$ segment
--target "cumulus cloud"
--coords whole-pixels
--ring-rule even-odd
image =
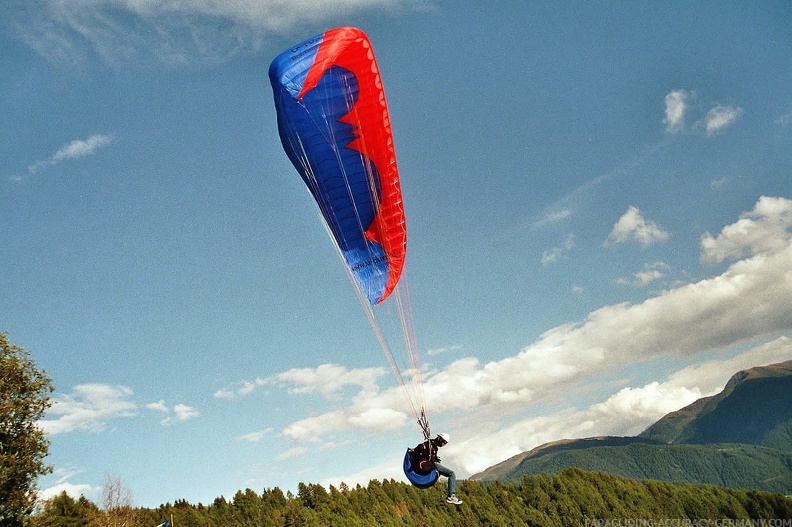
[[[742,214],[738,222],[724,228],[715,238],[709,232],[704,235],[701,241],[701,260],[706,263],[717,263],[729,259],[736,259],[746,255],[771,254],[782,250],[789,245],[792,234],[792,200],[784,198],[762,196],[756,204],[753,210]]]
[[[178,422],[183,422],[198,416],[200,415],[200,412],[196,409],[190,406],[183,404],[176,404],[173,409],[174,419]]]
[[[709,360],[683,368],[669,376],[668,382],[677,386],[686,386],[699,391],[706,395],[710,395],[719,391],[724,387],[729,375],[752,367],[782,362],[792,359],[792,339],[786,336],[781,336],[775,339],[752,348],[733,357],[719,360]]]
[[[258,377],[251,381],[240,381],[215,391],[214,396],[220,399],[232,399],[249,395],[262,386],[277,384],[287,386],[292,393],[317,393],[328,399],[336,399],[341,391],[349,385],[365,392],[377,391],[377,379],[383,376],[386,371],[382,368],[368,368],[348,369],[337,364],[322,364],[314,368],[295,368],[267,378]]]
[[[376,380],[385,374],[385,369],[377,367],[373,368],[348,369],[342,366],[334,364],[324,364],[314,368],[299,368],[286,371],[275,376],[276,381],[293,386],[289,389],[294,393],[318,393],[329,399],[334,398],[346,386],[354,386],[366,392],[377,392]]]
[[[134,417],[138,415],[137,405],[131,399],[133,392],[130,388],[118,385],[114,386],[106,384],[94,383],[74,386],[72,393],[54,397],[54,403],[47,412],[47,416],[60,416],[54,419],[45,419],[38,422],[44,431],[52,435],[78,430],[97,432],[104,430],[108,422],[112,419]]]
[[[31,175],[36,173],[41,168],[54,165],[66,160],[76,159],[94,154],[100,148],[110,144],[113,140],[112,136],[101,134],[95,134],[85,139],[75,140],[68,143],[63,146],[48,158],[34,163],[28,167],[28,171]]]
[[[45,488],[38,492],[38,500],[48,500],[58,496],[64,492],[73,499],[78,499],[82,496],[93,494],[100,490],[98,487],[94,487],[89,484],[77,484],[66,481]]]
[[[365,392],[377,392],[376,380],[384,375],[385,371],[382,367],[351,369],[335,364],[323,364],[312,368],[295,368],[267,378],[240,381],[215,391],[214,396],[223,399],[233,399],[251,394],[257,389],[266,385],[278,384],[287,386],[291,393],[303,394],[317,393],[328,399],[336,399],[341,391],[350,386]]]
[[[642,246],[647,247],[653,244],[667,240],[670,234],[658,227],[655,222],[644,219],[639,209],[634,206],[630,206],[624,214],[617,222],[614,226],[606,242],[606,245],[634,241],[640,243]]]
[[[792,356],[792,341],[785,335],[792,331],[792,283],[789,279],[792,245],[787,224],[787,199],[762,197],[751,212],[744,214],[737,223],[725,226],[712,244],[722,247],[750,247],[749,256],[736,261],[717,276],[669,289],[636,305],[628,302],[605,306],[590,313],[583,321],[554,327],[513,356],[484,363],[473,357],[460,358],[441,370],[424,374],[424,392],[433,416],[469,416],[455,428],[463,431],[460,441],[449,446],[446,456],[464,465],[468,471],[479,470],[511,455],[554,439],[605,434],[636,434],[661,416],[721,387],[732,373],[745,367],[787,360]],[[730,349],[746,343],[759,343],[748,351],[730,359],[713,360],[685,368],[667,378],[635,386],[625,386],[586,409],[569,408],[553,414],[527,418],[503,427],[498,420],[512,420],[527,407],[538,409],[546,403],[558,404],[558,394],[582,389],[594,377],[657,358],[668,357],[691,362],[704,353]],[[350,400],[348,405],[292,423],[281,434],[289,439],[321,441],[324,434],[362,429],[386,430],[411,420],[405,414],[399,419],[404,402],[397,388]],[[746,218],[763,223],[762,235],[736,226]],[[744,254],[730,249],[724,254]],[[484,419],[470,419],[470,415],[481,415]]]
[[[372,397],[363,397],[355,399],[350,405],[319,415],[300,420],[289,425],[281,432],[282,436],[297,442],[321,442],[325,435],[340,432],[345,432],[359,430],[370,430],[381,432],[396,430],[402,427],[410,419],[405,412],[395,409],[403,407],[405,401],[400,398],[397,389],[392,389]]]
[[[792,357],[792,339],[781,337],[773,341],[756,347],[728,359],[708,361],[681,369],[662,381],[654,381],[641,386],[623,388],[607,398],[584,409],[566,408],[552,414],[521,419],[505,427],[497,428],[494,424],[482,431],[480,422],[477,427],[458,430],[453,444],[445,448],[444,457],[467,474],[476,473],[508,458],[551,441],[607,435],[637,435],[666,414],[684,407],[702,397],[713,395],[721,391],[730,377],[738,371],[759,365],[771,364],[788,360]]]
[[[134,392],[130,387],[100,383],[90,383],[75,386],[70,393],[53,396],[53,405],[48,409],[45,419],[39,421],[39,426],[46,432],[52,435],[76,431],[100,432],[105,430],[109,422],[116,419],[137,417],[140,413],[138,404],[133,401]],[[200,415],[197,409],[184,404],[177,404],[172,407],[167,406],[163,400],[142,405],[145,409],[165,415],[161,421],[162,425],[185,421]]]

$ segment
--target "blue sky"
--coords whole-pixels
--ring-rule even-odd
[[[443,459],[464,477],[544,442],[563,438],[638,433],[662,415],[716,391],[739,369],[792,359],[792,9],[788,2],[578,2],[566,4],[531,2],[318,1],[11,0],[0,7],[0,110],[5,125],[0,128],[0,328],[53,378],[55,402],[42,425],[50,434],[54,473],[39,481],[44,496],[63,490],[97,500],[105,475],[121,478],[141,507],[182,499],[206,503],[246,488],[295,490],[299,481],[329,485],[399,477],[403,450],[421,439],[308,193],[280,147],[267,71],[271,59],[289,46],[332,27],[354,25],[369,33],[388,97],[407,217],[409,285],[432,428],[452,434]]]

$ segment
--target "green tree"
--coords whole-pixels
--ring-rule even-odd
[[[8,527],[25,525],[34,506],[36,497],[36,484],[39,476],[50,472],[52,468],[43,462],[48,452],[49,444],[44,432],[36,425],[50,405],[50,394],[53,389],[51,381],[44,372],[38,369],[27,351],[8,342],[6,333],[0,333],[0,525]]]
[[[34,516],[33,524],[37,527],[87,527],[91,524],[91,519],[96,513],[96,508],[82,496],[79,500],[75,500],[64,491],[62,493],[47,500],[44,504],[42,511]]]

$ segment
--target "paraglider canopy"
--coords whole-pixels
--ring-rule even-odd
[[[269,70],[277,113],[279,133],[284,149],[318,204],[335,242],[355,280],[371,304],[375,305],[387,298],[396,286],[403,270],[406,248],[406,227],[389,114],[377,64],[368,37],[359,28],[343,27],[328,31],[294,46],[274,59]]]

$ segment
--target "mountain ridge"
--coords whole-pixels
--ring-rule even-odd
[[[525,475],[556,473],[570,466],[636,479],[654,479],[678,482],[710,484],[729,487],[744,487],[792,493],[792,360],[784,362],[742,370],[734,374],[720,393],[700,399],[681,409],[666,415],[637,436],[603,436],[580,439],[564,439],[543,444],[503,461],[470,477],[482,481],[518,479]]]

